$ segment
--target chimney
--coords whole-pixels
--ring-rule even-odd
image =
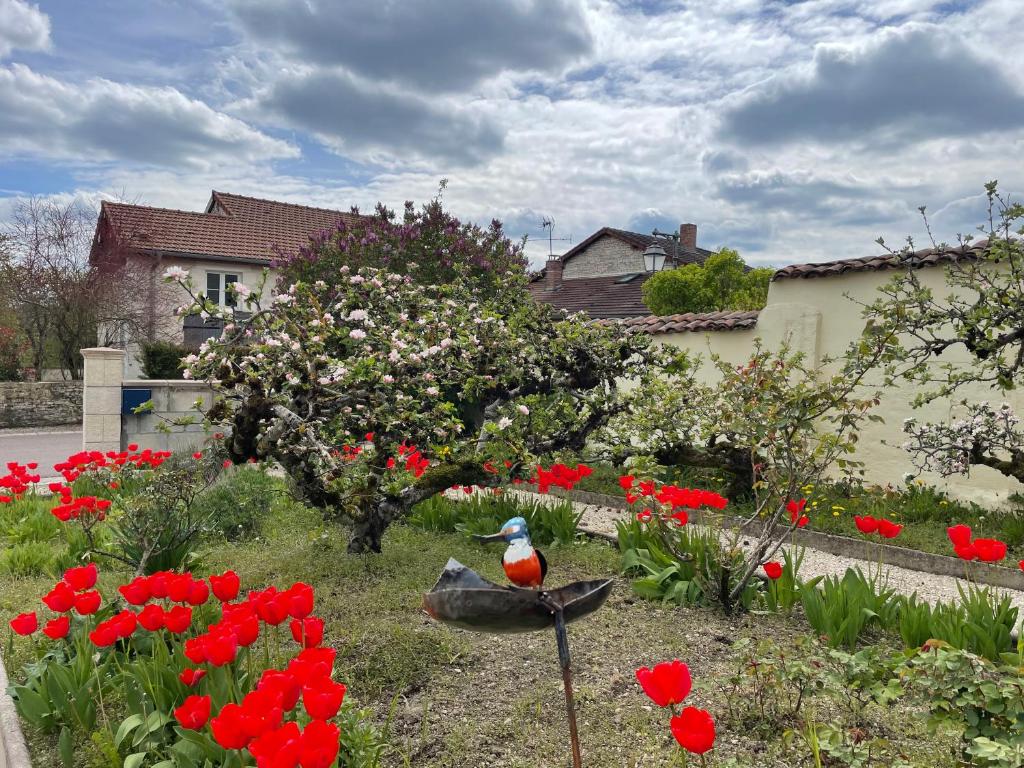
[[[562,280],[563,264],[559,257],[555,256],[548,259],[545,266],[545,291],[554,291],[561,287]]]
[[[689,252],[695,252],[697,249],[697,225],[690,223],[680,224],[679,232],[680,236],[679,244],[682,250]]]

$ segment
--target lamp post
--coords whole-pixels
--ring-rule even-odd
[[[645,250],[643,254],[646,272],[656,272],[660,271],[664,268],[667,258],[667,254],[664,248],[658,243],[651,243]]]

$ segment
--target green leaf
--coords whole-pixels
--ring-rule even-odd
[[[143,763],[148,753],[146,752],[136,752],[126,757],[123,764],[123,768],[139,768]]]
[[[74,757],[75,755],[74,744],[71,731],[65,726],[61,728],[58,744],[61,759],[65,768],[74,768]]]
[[[120,725],[115,735],[114,741],[115,746],[119,746],[126,736],[133,730],[141,725],[144,721],[142,714],[133,714],[124,720]]]

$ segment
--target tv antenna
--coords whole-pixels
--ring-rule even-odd
[[[553,254],[553,242],[558,241],[564,241],[572,244],[572,236],[555,238],[553,236],[555,226],[555,222],[553,218],[545,215],[542,219],[541,226],[542,230],[547,230],[549,243],[549,259]]]

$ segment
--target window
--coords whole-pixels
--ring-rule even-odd
[[[218,305],[225,307],[235,307],[237,303],[236,296],[228,291],[228,287],[241,281],[241,274],[234,273],[207,272],[206,297]]]

